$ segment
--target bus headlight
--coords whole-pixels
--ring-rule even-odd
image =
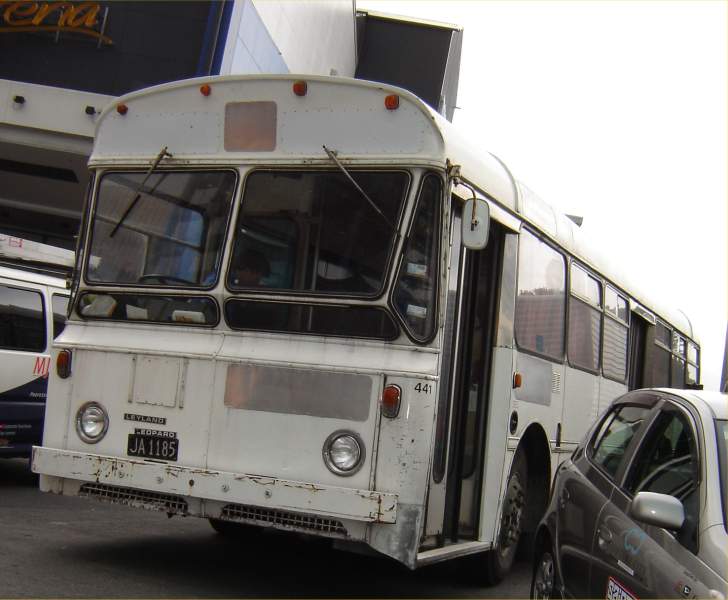
[[[79,436],[83,441],[90,444],[99,442],[104,436],[108,429],[109,421],[108,416],[104,408],[99,404],[95,402],[88,402],[80,407],[76,416],[76,429]]]
[[[349,431],[337,431],[329,436],[323,446],[323,459],[328,469],[337,475],[346,476],[352,475],[360,469],[364,461],[365,452],[363,443],[358,435]]]

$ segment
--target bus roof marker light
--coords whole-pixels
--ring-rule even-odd
[[[211,92],[211,86],[208,84],[202,84],[199,89],[201,94],[206,97],[210,96]]]
[[[381,399],[381,412],[383,416],[392,419],[398,416],[401,404],[401,387],[391,384],[384,388]]]
[[[307,82],[302,80],[298,80],[293,83],[292,87],[294,94],[300,97],[306,96],[307,92]]]
[[[123,103],[121,103],[117,105],[116,109],[118,113],[118,114],[122,115],[122,116],[127,114],[128,110],[128,106]]]
[[[385,106],[388,110],[395,110],[399,108],[400,101],[399,96],[395,94],[385,96],[385,102],[384,100]]]

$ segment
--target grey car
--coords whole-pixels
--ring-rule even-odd
[[[651,389],[631,391],[613,402],[568,460],[562,463],[556,472],[549,506],[535,536],[532,598],[567,597],[629,600],[633,598],[726,598],[728,594],[727,468],[728,394],[686,390]]]

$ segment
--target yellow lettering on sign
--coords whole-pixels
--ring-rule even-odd
[[[15,32],[66,31],[90,36],[98,39],[107,44],[113,44],[112,40],[94,29],[99,23],[98,15],[101,7],[98,3],[89,1],[81,2],[60,1],[52,2],[36,2],[28,0],[10,1],[0,0],[0,5],[7,4],[1,15],[4,23],[0,23],[0,32]]]
[[[93,28],[98,22],[97,16],[100,9],[98,4],[90,2],[84,2],[75,6],[68,14],[67,24],[71,27],[77,28],[80,27]]]
[[[33,24],[33,19],[28,17],[35,14],[38,8],[38,4],[34,2],[13,2],[6,8],[3,14],[3,17],[6,23],[10,26],[15,27]]]
[[[71,2],[54,2],[52,3],[44,3],[39,7],[35,16],[33,19],[33,24],[37,26],[41,25],[49,15],[54,13],[59,10],[61,11],[57,21],[58,25],[63,26],[65,25],[65,10],[73,8]]]

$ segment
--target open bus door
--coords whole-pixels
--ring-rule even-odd
[[[496,322],[505,236],[505,228],[491,220],[488,244],[483,250],[466,250],[461,243],[460,230],[463,210],[455,201],[453,211],[448,299],[443,346],[443,363],[437,421],[436,438],[427,514],[426,533],[440,547],[477,540],[480,529],[481,497],[484,472],[487,421],[492,359],[496,335]]]

